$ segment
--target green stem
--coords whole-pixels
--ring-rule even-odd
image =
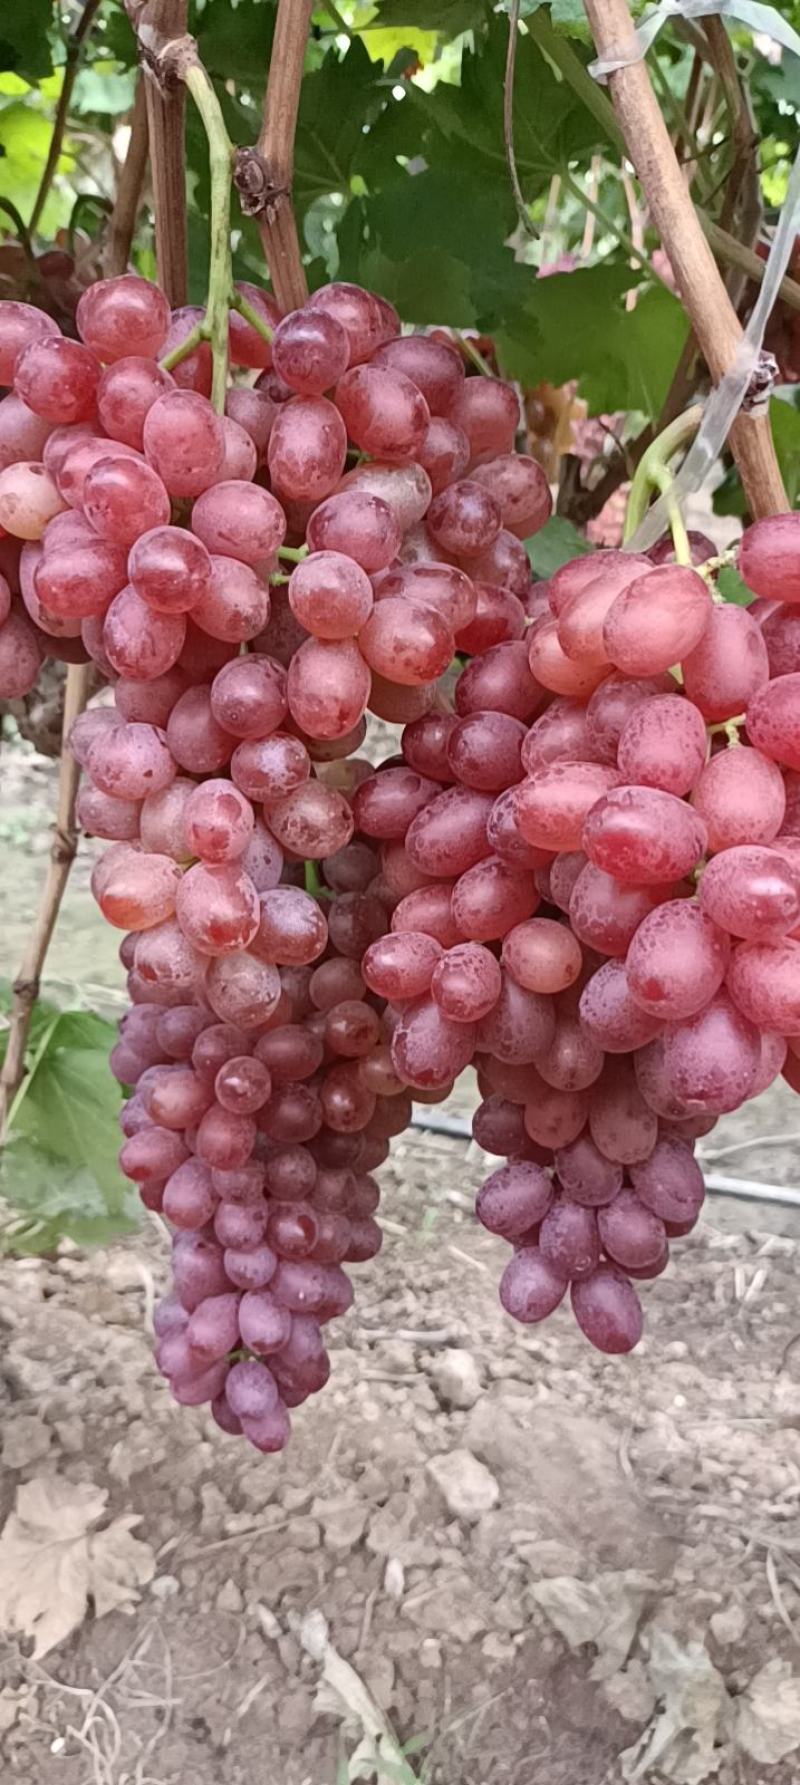
[[[651,260],[646,252],[636,246],[631,236],[594,201],[590,199],[566,168],[561,168],[561,176],[564,184],[576,199],[601,222],[608,232],[614,236],[630,258],[643,267],[653,276],[654,271]]]
[[[626,513],[624,536],[626,541],[634,534],[643,520],[649,504],[650,491],[654,488],[661,490],[664,473],[669,474],[670,462],[675,455],[690,443],[698,429],[702,413],[701,405],[695,404],[679,416],[662,431],[643,454],[632,481]]]
[[[234,291],[231,300],[231,305],[264,340],[271,343],[274,337],[274,330],[241,293]]]
[[[324,885],[319,872],[318,862],[313,859],[307,859],[304,864],[304,876],[305,890],[308,895],[318,900],[333,897],[331,890]]]
[[[324,0],[325,11],[328,13],[338,32],[352,39],[355,34],[352,27],[345,20],[338,7],[329,0]]]
[[[208,140],[211,186],[210,260],[208,294],[203,330],[211,345],[213,362],[211,402],[218,413],[224,413],[228,374],[228,336],[232,281],[230,229],[232,149],[218,97],[208,74],[200,62],[193,62],[184,70],[183,79],[200,113]]]
[[[203,323],[199,323],[190,332],[174,349],[159,362],[161,369],[170,372],[193,352],[207,337],[207,332]]]
[[[691,566],[692,560],[691,548],[686,527],[674,491],[674,480],[671,472],[667,466],[654,466],[651,474],[653,483],[664,498],[667,509],[669,525],[673,541],[676,562],[680,565]]]
[[[304,546],[295,548],[281,545],[278,549],[278,556],[290,562],[297,563],[301,562],[308,556],[309,550],[309,546],[305,545]]]
[[[453,328],[452,333],[461,346],[467,357],[482,375],[492,378],[496,376],[491,366],[471,339],[460,330]]]

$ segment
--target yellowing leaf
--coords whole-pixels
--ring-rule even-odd
[[[33,1657],[42,1658],[83,1622],[91,1596],[97,1617],[138,1599],[138,1588],[153,1578],[156,1560],[149,1546],[130,1535],[139,1518],[128,1514],[100,1531],[92,1530],[104,1514],[108,1493],[90,1484],[73,1484],[59,1477],[41,1477],[19,1486],[14,1510],[8,1517],[0,1541],[0,1627],[33,1640]]]

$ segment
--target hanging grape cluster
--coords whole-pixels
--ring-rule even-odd
[[[322,1329],[353,1300],[347,1267],[379,1252],[377,1168],[417,1102],[439,1102],[472,1064],[481,1094],[472,1132],[502,1163],[478,1193],[477,1218],[513,1248],[499,1288],[504,1308],[522,1322],[540,1321],[568,1296],[582,1332],[604,1352],[630,1351],[643,1327],[637,1282],[665,1269],[670,1241],[695,1225],[704,1195],[694,1141],[781,1073],[800,1090],[800,515],[758,522],[744,535],[739,568],[758,599],[748,609],[719,601],[707,541],[693,537],[694,564],[674,563],[669,542],[648,556],[613,550],[581,557],[534,585],[524,545],[552,511],[544,471],[514,448],[520,407],[514,386],[480,374],[446,330],[406,335],[388,302],[343,282],[324,287],[286,318],[257,286],[242,287],[228,327],[232,375],[222,415],[211,401],[213,361],[199,310],[171,311],[157,287],[131,274],[91,286],[79,300],[76,341],[30,305],[5,303],[0,319],[0,562],[0,698],[19,698],[33,687],[44,655],[93,664],[113,689],[77,719],[70,742],[83,771],[80,824],[110,845],[94,867],[93,893],[106,920],[120,929],[131,1004],[111,1058],[125,1101],[121,1167],[172,1227],[174,1288],[156,1312],[157,1362],[179,1403],[210,1403],[219,1426],[270,1452],[286,1444],[291,1410],[324,1385],[330,1369]],[[402,728],[399,753],[376,769],[360,753],[369,713]]]

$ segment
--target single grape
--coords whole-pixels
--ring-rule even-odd
[[[627,984],[634,999],[648,1013],[665,1021],[674,1022],[697,1014],[717,992],[724,979],[730,955],[729,939],[695,903],[682,900],[670,900],[660,905],[643,919],[631,941],[626,960]]]
[[[517,1250],[503,1272],[499,1287],[500,1300],[504,1310],[515,1319],[525,1324],[532,1324],[547,1318],[561,1302],[566,1292],[568,1279],[558,1268],[549,1262],[537,1246],[524,1245]]]
[[[19,462],[0,471],[0,525],[6,533],[23,540],[37,540],[42,538],[49,523],[65,507],[55,483],[43,464],[28,462]]]
[[[692,871],[706,850],[708,835],[703,810],[694,811],[674,795],[661,790],[633,785],[614,787],[596,802],[583,823],[582,844],[592,863],[617,879],[647,885],[677,880]]]
[[[135,274],[128,273],[116,277],[97,281],[81,293],[76,312],[76,324],[81,338],[99,359],[106,363],[118,361],[131,354],[154,359],[165,341],[170,322],[169,304],[161,289],[153,283]]]
[[[34,306],[14,300],[6,299],[0,312],[0,384],[12,385],[18,361],[25,348],[35,341],[49,337],[60,338],[60,332],[57,324],[51,316]]]
[[[504,934],[501,957],[502,965],[517,984],[528,990],[552,995],[564,990],[578,978],[582,967],[582,953],[579,942],[568,927],[551,919],[533,917],[516,925]]]
[[[386,568],[396,556],[400,543],[400,530],[388,504],[380,497],[355,489],[330,496],[316,508],[308,523],[306,538],[310,552],[335,551],[352,558],[369,576]]]
[[[402,372],[383,366],[372,364],[351,367],[337,383],[335,400],[351,440],[371,457],[399,463],[413,459],[422,443],[430,418],[428,406],[419,388]]]
[[[747,733],[751,743],[767,757],[793,770],[800,770],[800,673],[779,676],[758,691],[748,705],[746,715]]]
[[[346,428],[338,409],[326,397],[294,397],[282,406],[271,430],[268,448],[268,463],[273,486],[292,498],[318,502],[332,493],[344,469],[347,446]]]
[[[56,425],[65,425],[90,419],[93,415],[101,369],[98,359],[87,347],[76,341],[64,339],[58,333],[31,340],[18,356],[14,370],[14,389],[33,412]]]
[[[211,485],[220,473],[224,454],[224,433],[219,419],[207,398],[192,390],[176,390],[159,397],[149,410],[143,424],[143,442],[145,454],[173,498],[196,497]]]
[[[771,843],[781,828],[787,799],[779,766],[759,749],[739,745],[721,750],[707,762],[693,790],[692,804],[707,829],[707,847],[711,853],[740,844]]]
[[[744,580],[759,597],[789,604],[800,601],[800,553],[799,549],[800,527],[796,514],[780,514],[757,521],[745,530],[739,547],[739,569]]]
[[[721,851],[708,863],[700,879],[698,895],[701,908],[712,921],[735,937],[750,941],[775,941],[800,924],[800,880],[774,848],[737,846]]]
[[[366,574],[353,559],[335,551],[325,551],[312,554],[294,569],[288,587],[288,598],[294,615],[304,629],[318,639],[329,640],[349,639],[357,635],[368,618],[373,606],[372,586]]]
[[[199,862],[185,873],[178,886],[175,903],[177,917],[184,933],[201,954],[222,955],[248,946],[257,932],[260,907],[254,885],[238,864],[211,866]]]
[[[601,1351],[613,1355],[624,1354],[635,1348],[641,1337],[643,1326],[642,1308],[636,1292],[628,1278],[612,1264],[603,1263],[587,1277],[575,1281],[571,1288],[572,1307],[579,1327],[591,1344]]]
[[[511,452],[520,420],[519,398],[513,386],[500,380],[481,376],[472,376],[460,383],[456,399],[448,409],[449,416],[469,437],[472,458],[476,461]]]
[[[603,629],[603,641],[609,660],[631,677],[650,676],[681,660],[699,644],[707,628],[712,610],[711,596],[703,579],[691,567],[665,565],[646,572],[618,595],[606,618]]]
[[[372,364],[377,367],[387,367],[402,374],[414,384],[425,398],[432,416],[449,416],[464,381],[463,363],[456,349],[443,342],[421,334],[413,334],[399,337],[380,346],[372,356]]]
[[[624,781],[655,787],[678,796],[686,795],[696,784],[706,761],[708,745],[704,713],[689,699],[673,695],[663,695],[639,702],[624,723],[619,739],[617,762]]]
[[[432,537],[447,553],[459,558],[471,558],[490,546],[501,529],[501,511],[495,499],[480,484],[464,479],[445,488],[433,501],[428,512],[428,524]]]
[[[370,672],[359,645],[352,639],[326,640],[310,637],[299,647],[289,666],[287,688],[288,705],[293,720],[309,738],[331,740],[348,737],[365,712],[370,692]]]
[[[476,1023],[489,1014],[500,996],[502,981],[500,966],[488,949],[474,942],[468,942],[447,951],[436,964],[431,981],[431,995],[445,1016],[456,1022]]]
[[[766,635],[746,608],[730,603],[713,607],[704,633],[698,645],[685,658],[682,665],[685,692],[708,723],[724,721],[740,715],[754,696],[769,680],[770,668]]]

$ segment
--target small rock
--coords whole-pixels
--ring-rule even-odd
[[[260,1601],[255,1608],[258,1625],[265,1637],[269,1640],[277,1642],[283,1635],[282,1627],[274,1612]]]
[[[473,1523],[497,1504],[500,1493],[498,1483],[487,1467],[466,1449],[458,1449],[429,1459],[426,1466],[427,1472],[437,1487],[448,1509],[452,1514],[468,1523]]]
[[[384,1576],[384,1589],[389,1596],[399,1601],[403,1597],[405,1582],[405,1572],[402,1562],[396,1557],[390,1557],[387,1561]]]
[[[133,1252],[111,1252],[103,1265],[103,1279],[107,1286],[118,1292],[123,1292],[136,1289],[142,1291],[145,1285],[145,1276],[141,1262]]]
[[[241,1590],[235,1581],[230,1576],[223,1584],[219,1591],[215,1603],[218,1612],[237,1614],[243,1612],[244,1602]]]
[[[507,1638],[503,1638],[498,1632],[490,1632],[484,1639],[481,1645],[481,1654],[488,1660],[501,1663],[506,1663],[514,1658],[514,1643]]]
[[[714,1613],[710,1619],[710,1630],[715,1640],[721,1645],[733,1644],[741,1640],[746,1629],[747,1617],[745,1609],[741,1604],[733,1602],[722,1610]]]
[[[479,1367],[472,1353],[467,1350],[458,1348],[448,1348],[432,1359],[429,1372],[439,1399],[444,1405],[465,1411],[473,1406],[482,1393],[482,1382]]]
[[[380,1355],[381,1364],[386,1370],[399,1375],[414,1371],[416,1367],[416,1354],[413,1345],[405,1341],[392,1340],[384,1343],[381,1348]]]
[[[56,1421],[55,1428],[61,1450],[70,1455],[80,1455],[84,1450],[86,1441],[84,1421],[77,1417]]]
[[[318,1549],[321,1543],[320,1525],[313,1518],[306,1516],[296,1516],[289,1520],[286,1529],[286,1543],[301,1551],[310,1551]]]
[[[50,1448],[51,1431],[37,1415],[20,1415],[12,1418],[4,1432],[2,1451],[2,1463],[9,1469],[22,1469],[45,1456]]]
[[[419,1653],[419,1660],[421,1667],[431,1669],[439,1669],[442,1665],[442,1652],[439,1642],[431,1638],[426,1638],[421,1643]]]
[[[166,1574],[156,1577],[150,1584],[149,1593],[158,1600],[165,1600],[176,1595],[180,1589],[180,1582],[174,1575]]]
[[[367,1520],[367,1508],[362,1503],[350,1501],[330,1502],[314,1501],[311,1509],[314,1517],[318,1519],[322,1529],[323,1540],[327,1548],[337,1551],[346,1551],[355,1547],[363,1536]]]

